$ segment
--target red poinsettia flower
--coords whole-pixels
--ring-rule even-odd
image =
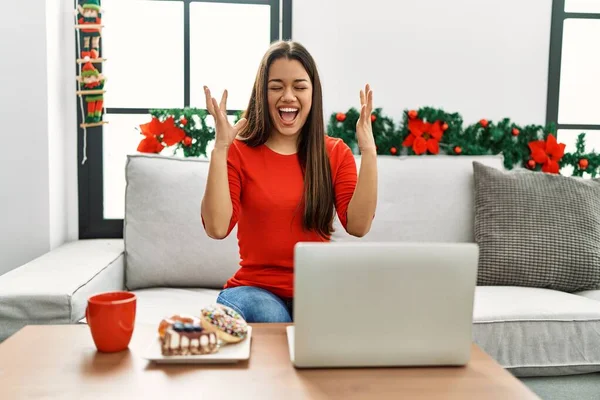
[[[164,130],[163,125],[157,117],[153,117],[149,123],[143,124],[140,125],[141,133],[147,137],[157,137],[162,134]]]
[[[441,140],[443,133],[442,123],[438,120],[432,124],[419,119],[411,119],[408,123],[408,128],[410,133],[404,141],[403,146],[408,147],[412,147],[413,151],[418,155],[425,153],[427,151],[432,154],[439,154],[439,141]]]
[[[159,118],[153,117],[149,123],[139,125],[141,132],[146,138],[141,141],[138,147],[138,152],[157,153],[161,152],[165,145],[167,146],[171,146],[180,142],[186,137],[185,131],[175,125],[174,117],[167,118],[164,122],[160,122]]]
[[[154,136],[148,136],[141,141],[138,146],[137,151],[144,153],[160,153],[164,148],[160,141]]]
[[[176,126],[173,117],[169,117],[163,123],[164,130],[163,135],[163,141],[167,146],[171,146],[180,142],[186,137],[184,130]]]
[[[559,144],[554,136],[550,134],[545,142],[544,140],[533,141],[528,144],[531,151],[531,158],[538,164],[542,164],[542,172],[559,174],[559,165],[558,163],[564,155],[564,151],[566,146],[563,142]]]

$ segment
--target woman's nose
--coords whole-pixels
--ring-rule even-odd
[[[291,102],[295,101],[295,96],[292,88],[286,88],[285,90],[284,88],[283,101],[289,102]]]

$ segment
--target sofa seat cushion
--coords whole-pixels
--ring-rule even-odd
[[[220,290],[187,288],[150,288],[132,291],[137,295],[136,320],[136,324],[148,324],[157,326],[163,318],[177,314],[187,314],[199,316],[201,308],[210,304],[215,303]]]
[[[124,272],[123,239],[98,239],[96,240],[80,240],[65,244],[20,267],[0,276],[0,342],[26,325],[35,324],[67,324],[77,322],[84,316],[88,298],[96,293],[108,291],[123,290]]]
[[[473,337],[475,342],[492,357],[516,376],[552,376],[585,373],[600,371],[600,302],[573,294],[538,288],[498,286],[477,286],[475,295]]]
[[[581,291],[574,294],[598,301],[600,301],[600,289],[596,290],[591,290]]]

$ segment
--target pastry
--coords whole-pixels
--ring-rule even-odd
[[[188,315],[183,315],[177,314],[168,318],[164,318],[159,325],[158,331],[160,338],[164,337],[167,330],[171,327],[177,322],[185,324],[199,325],[201,320],[197,317]]]
[[[210,332],[203,329],[200,324],[195,324],[176,322],[172,326],[168,327],[161,341],[161,351],[164,356],[185,355],[204,355],[218,352],[219,349],[217,336],[215,332]]]
[[[205,330],[215,332],[222,341],[226,343],[236,343],[246,339],[248,332],[248,326],[246,322],[240,314],[231,308],[220,304],[215,304],[201,309],[201,324]]]

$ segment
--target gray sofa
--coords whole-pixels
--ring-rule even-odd
[[[81,322],[87,298],[94,293],[125,289],[133,291],[138,295],[137,323],[157,324],[162,317],[175,313],[197,313],[202,305],[213,302],[226,279],[236,270],[238,261],[236,230],[226,240],[216,241],[207,237],[200,222],[199,207],[208,168],[207,161],[192,159],[175,159],[157,156],[136,155],[128,157],[124,240],[83,240],[70,243],[0,277],[0,341],[6,338],[27,324],[65,324]],[[480,286],[476,288],[473,340],[502,365],[526,383],[544,399],[600,399],[600,290],[572,294],[536,288]],[[377,214],[370,233],[362,239],[349,237],[337,223],[333,240],[467,242],[473,242],[473,183],[472,162],[476,160],[497,168],[503,168],[500,157],[436,156],[432,157],[379,157],[379,197]]]

